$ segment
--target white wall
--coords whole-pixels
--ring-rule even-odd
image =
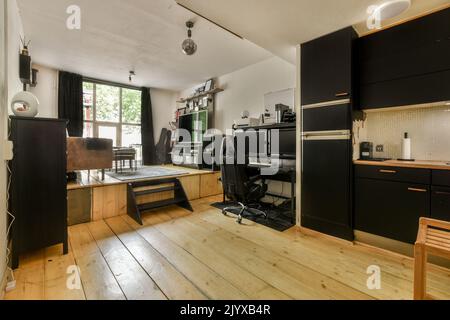
[[[223,132],[227,129],[231,129],[234,120],[241,118],[242,111],[249,110],[251,117],[258,118],[264,111],[264,98],[265,94],[291,88],[295,88],[296,84],[296,67],[293,65],[277,57],[273,57],[264,61],[247,67],[226,75],[221,76],[216,79],[216,85],[226,90],[216,95],[215,127]],[[180,97],[190,96],[195,88],[190,88],[179,93]]]
[[[38,117],[49,118],[58,118],[58,96],[57,92],[58,80],[58,74],[57,70],[42,66],[38,65],[33,65],[33,67],[39,70],[37,78],[38,83],[36,87],[32,88],[29,88],[29,91],[33,93],[38,99],[40,103]],[[34,56],[31,48],[31,56]]]
[[[8,115],[9,105],[13,95],[21,90],[22,86],[19,79],[19,65],[18,56],[20,48],[20,36],[23,35],[23,29],[17,6],[16,0],[8,0],[5,2],[1,2],[6,4],[6,52],[1,54],[0,58],[3,62],[4,55],[6,55],[6,67],[0,62],[0,69],[6,71],[6,74],[0,72],[0,86],[1,90],[0,111],[0,141],[3,145],[3,140],[7,140]],[[0,153],[0,284],[3,279],[6,268],[6,223],[7,219],[6,208],[6,164],[3,160],[3,155]],[[7,78],[6,87],[4,85],[4,78]],[[1,48],[5,48],[0,38]],[[3,16],[2,8],[0,10],[0,16]],[[3,22],[1,32],[4,33]]]
[[[161,89],[151,89],[152,111],[153,115],[154,135],[155,139],[155,143],[158,143],[160,136],[161,130],[164,128],[170,128],[169,122],[174,121],[174,113],[176,109],[176,101],[178,96],[177,92]]]
[[[7,103],[6,90],[7,92],[6,83],[5,62],[6,56],[4,48],[5,48],[5,3],[1,1],[0,6],[0,49],[1,47],[0,56],[0,146],[5,138],[6,117],[7,113],[6,106]],[[5,239],[6,231],[6,197],[5,193],[6,183],[6,171],[5,164],[3,160],[4,155],[3,152],[3,148],[0,148],[0,299],[2,295],[3,285],[2,282],[6,267],[6,237]]]

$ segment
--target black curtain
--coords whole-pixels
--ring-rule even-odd
[[[153,126],[152,105],[151,101],[150,90],[149,88],[142,88],[141,103],[141,127],[142,141],[143,163],[145,165],[156,165],[157,163],[156,149],[155,144]]]
[[[83,81],[81,75],[60,71],[59,74],[58,108],[58,118],[68,120],[68,132],[71,137],[83,137]]]

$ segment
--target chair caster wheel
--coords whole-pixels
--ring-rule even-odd
[[[237,222],[238,224],[242,224],[242,220],[244,220],[242,218],[238,218]]]
[[[227,216],[227,212],[226,211],[222,211],[222,214],[225,216]]]

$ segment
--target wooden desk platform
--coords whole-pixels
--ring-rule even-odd
[[[103,181],[97,171],[82,171],[79,179],[75,182],[68,183],[68,211],[69,221],[75,221],[74,224],[84,222],[95,221],[127,214],[127,184],[132,182],[157,180],[163,178],[161,177],[131,180],[129,181],[121,181],[106,175]],[[203,171],[187,168],[181,168],[170,165],[165,167],[186,171],[186,174],[180,175],[163,177],[164,178],[175,178],[179,179],[190,201],[212,196],[219,195],[223,193],[221,182],[219,180],[220,176],[220,172]],[[166,200],[161,198],[154,198],[155,201]],[[165,197],[170,198],[171,194],[164,194]]]

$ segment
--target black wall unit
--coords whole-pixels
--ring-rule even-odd
[[[66,170],[66,120],[60,120],[33,118],[11,117],[11,139],[14,145],[14,157],[11,164],[11,174],[12,182],[10,192],[10,210],[16,219],[12,231],[12,268],[17,268],[19,264],[19,255],[25,252],[39,249],[58,244],[63,243],[64,254],[68,253],[67,238],[67,193]]]
[[[354,41],[358,36],[352,27],[347,28],[309,42],[302,44],[301,49],[301,66],[302,87],[301,91],[302,101],[302,105],[307,105],[348,98],[352,98],[353,64],[354,57],[353,52]]]
[[[360,61],[360,99],[362,109],[370,109],[445,101],[450,99],[450,41],[450,9],[446,9],[436,13],[408,22],[392,28],[363,37],[358,40],[358,54]]]

